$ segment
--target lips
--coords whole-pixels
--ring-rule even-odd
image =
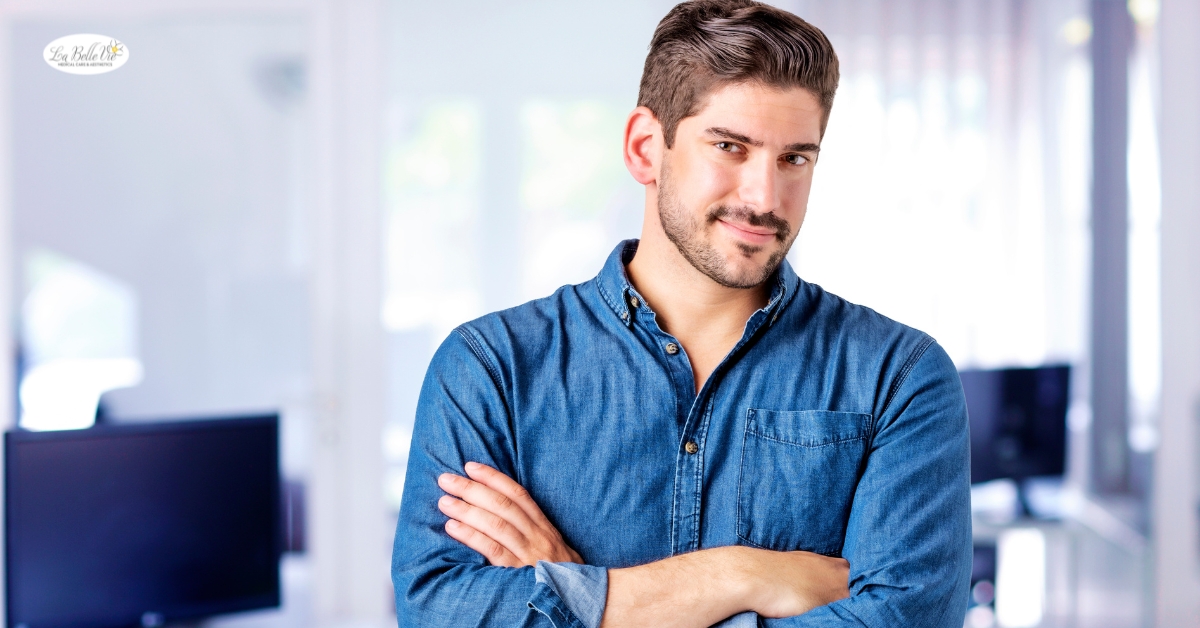
[[[748,225],[728,222],[724,220],[717,221],[734,237],[756,245],[764,245],[776,239],[777,235],[776,231],[760,227],[753,227]]]

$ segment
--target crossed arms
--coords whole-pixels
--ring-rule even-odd
[[[608,592],[601,627],[707,627],[741,612],[752,611],[763,617],[791,617],[848,596],[848,562],[807,552],[777,552],[735,545],[686,554],[631,568],[610,570]],[[491,565],[505,567],[534,566],[538,561],[583,563],[579,555],[569,546],[523,487],[493,468],[470,461],[464,465],[468,478],[448,473],[438,477],[438,484],[447,494],[438,500],[438,508],[449,517],[445,529],[448,535],[484,556]]]
[[[564,524],[554,512],[563,504],[539,504],[507,476],[516,477],[518,445],[509,408],[502,395],[504,372],[485,366],[477,345],[455,332],[435,355],[422,390],[393,557],[393,578],[400,626],[546,626],[567,627],[645,625],[707,626],[746,609],[760,614],[759,624],[772,628],[811,626],[920,626],[934,628],[962,626],[971,564],[966,416],[954,366],[936,344],[919,357],[894,392],[895,399],[879,417],[848,519],[842,555],[849,563],[797,552],[773,552],[745,547],[723,547],[676,556],[654,563],[622,569],[576,564],[570,569],[607,596],[592,618],[581,622],[535,562],[566,564],[579,560],[559,531],[584,546],[587,530],[604,528],[593,522]],[[557,494],[567,494],[576,486],[570,469],[563,469],[562,477],[542,476],[542,481],[560,482]],[[478,466],[457,479],[468,461],[481,461],[494,472]],[[546,486],[528,486],[535,496]]]

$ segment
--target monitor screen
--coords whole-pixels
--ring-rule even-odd
[[[97,426],[91,429],[50,432],[8,432],[5,441],[5,500],[7,624],[10,628],[102,628],[124,626],[156,626],[171,621],[280,605],[279,558],[282,545],[280,525],[277,416]]]
[[[1038,476],[1058,476],[1064,474],[1066,437],[1066,416],[1068,407],[1070,366],[1060,365],[1032,368],[1014,368],[990,370],[965,370],[960,373],[968,408],[971,446],[971,482],[976,483],[1005,478],[1018,480]]]

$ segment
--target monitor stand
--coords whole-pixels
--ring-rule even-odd
[[[1023,519],[1034,519],[1048,521],[1061,520],[1064,515],[1062,500],[1064,499],[1063,479],[1046,476],[1020,479],[1013,480],[1016,488],[1016,515]],[[1031,499],[1032,494],[1036,499]]]
[[[1028,494],[1026,484],[1026,480],[1015,480],[1016,490],[1016,496],[1018,509],[1016,514],[1018,519],[1034,519],[1043,518],[1036,515],[1030,505],[1028,498]]]

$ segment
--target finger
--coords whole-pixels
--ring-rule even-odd
[[[466,524],[451,518],[445,525],[445,530],[450,537],[482,555],[493,566],[515,567],[523,566],[518,559],[498,542]]]
[[[468,478],[447,473],[440,476],[438,480],[439,487],[448,493],[495,515],[516,526],[523,532],[528,533],[533,529],[534,524],[524,510],[517,505],[513,499],[489,487]]]
[[[500,516],[450,496],[442,496],[438,502],[438,507],[441,512],[451,518],[467,525],[500,544],[519,559],[528,555],[529,541],[525,534]]]
[[[542,511],[525,488],[507,475],[489,466],[475,462],[467,462],[464,466],[467,475],[472,479],[509,498],[534,522],[545,527],[552,527]]]

